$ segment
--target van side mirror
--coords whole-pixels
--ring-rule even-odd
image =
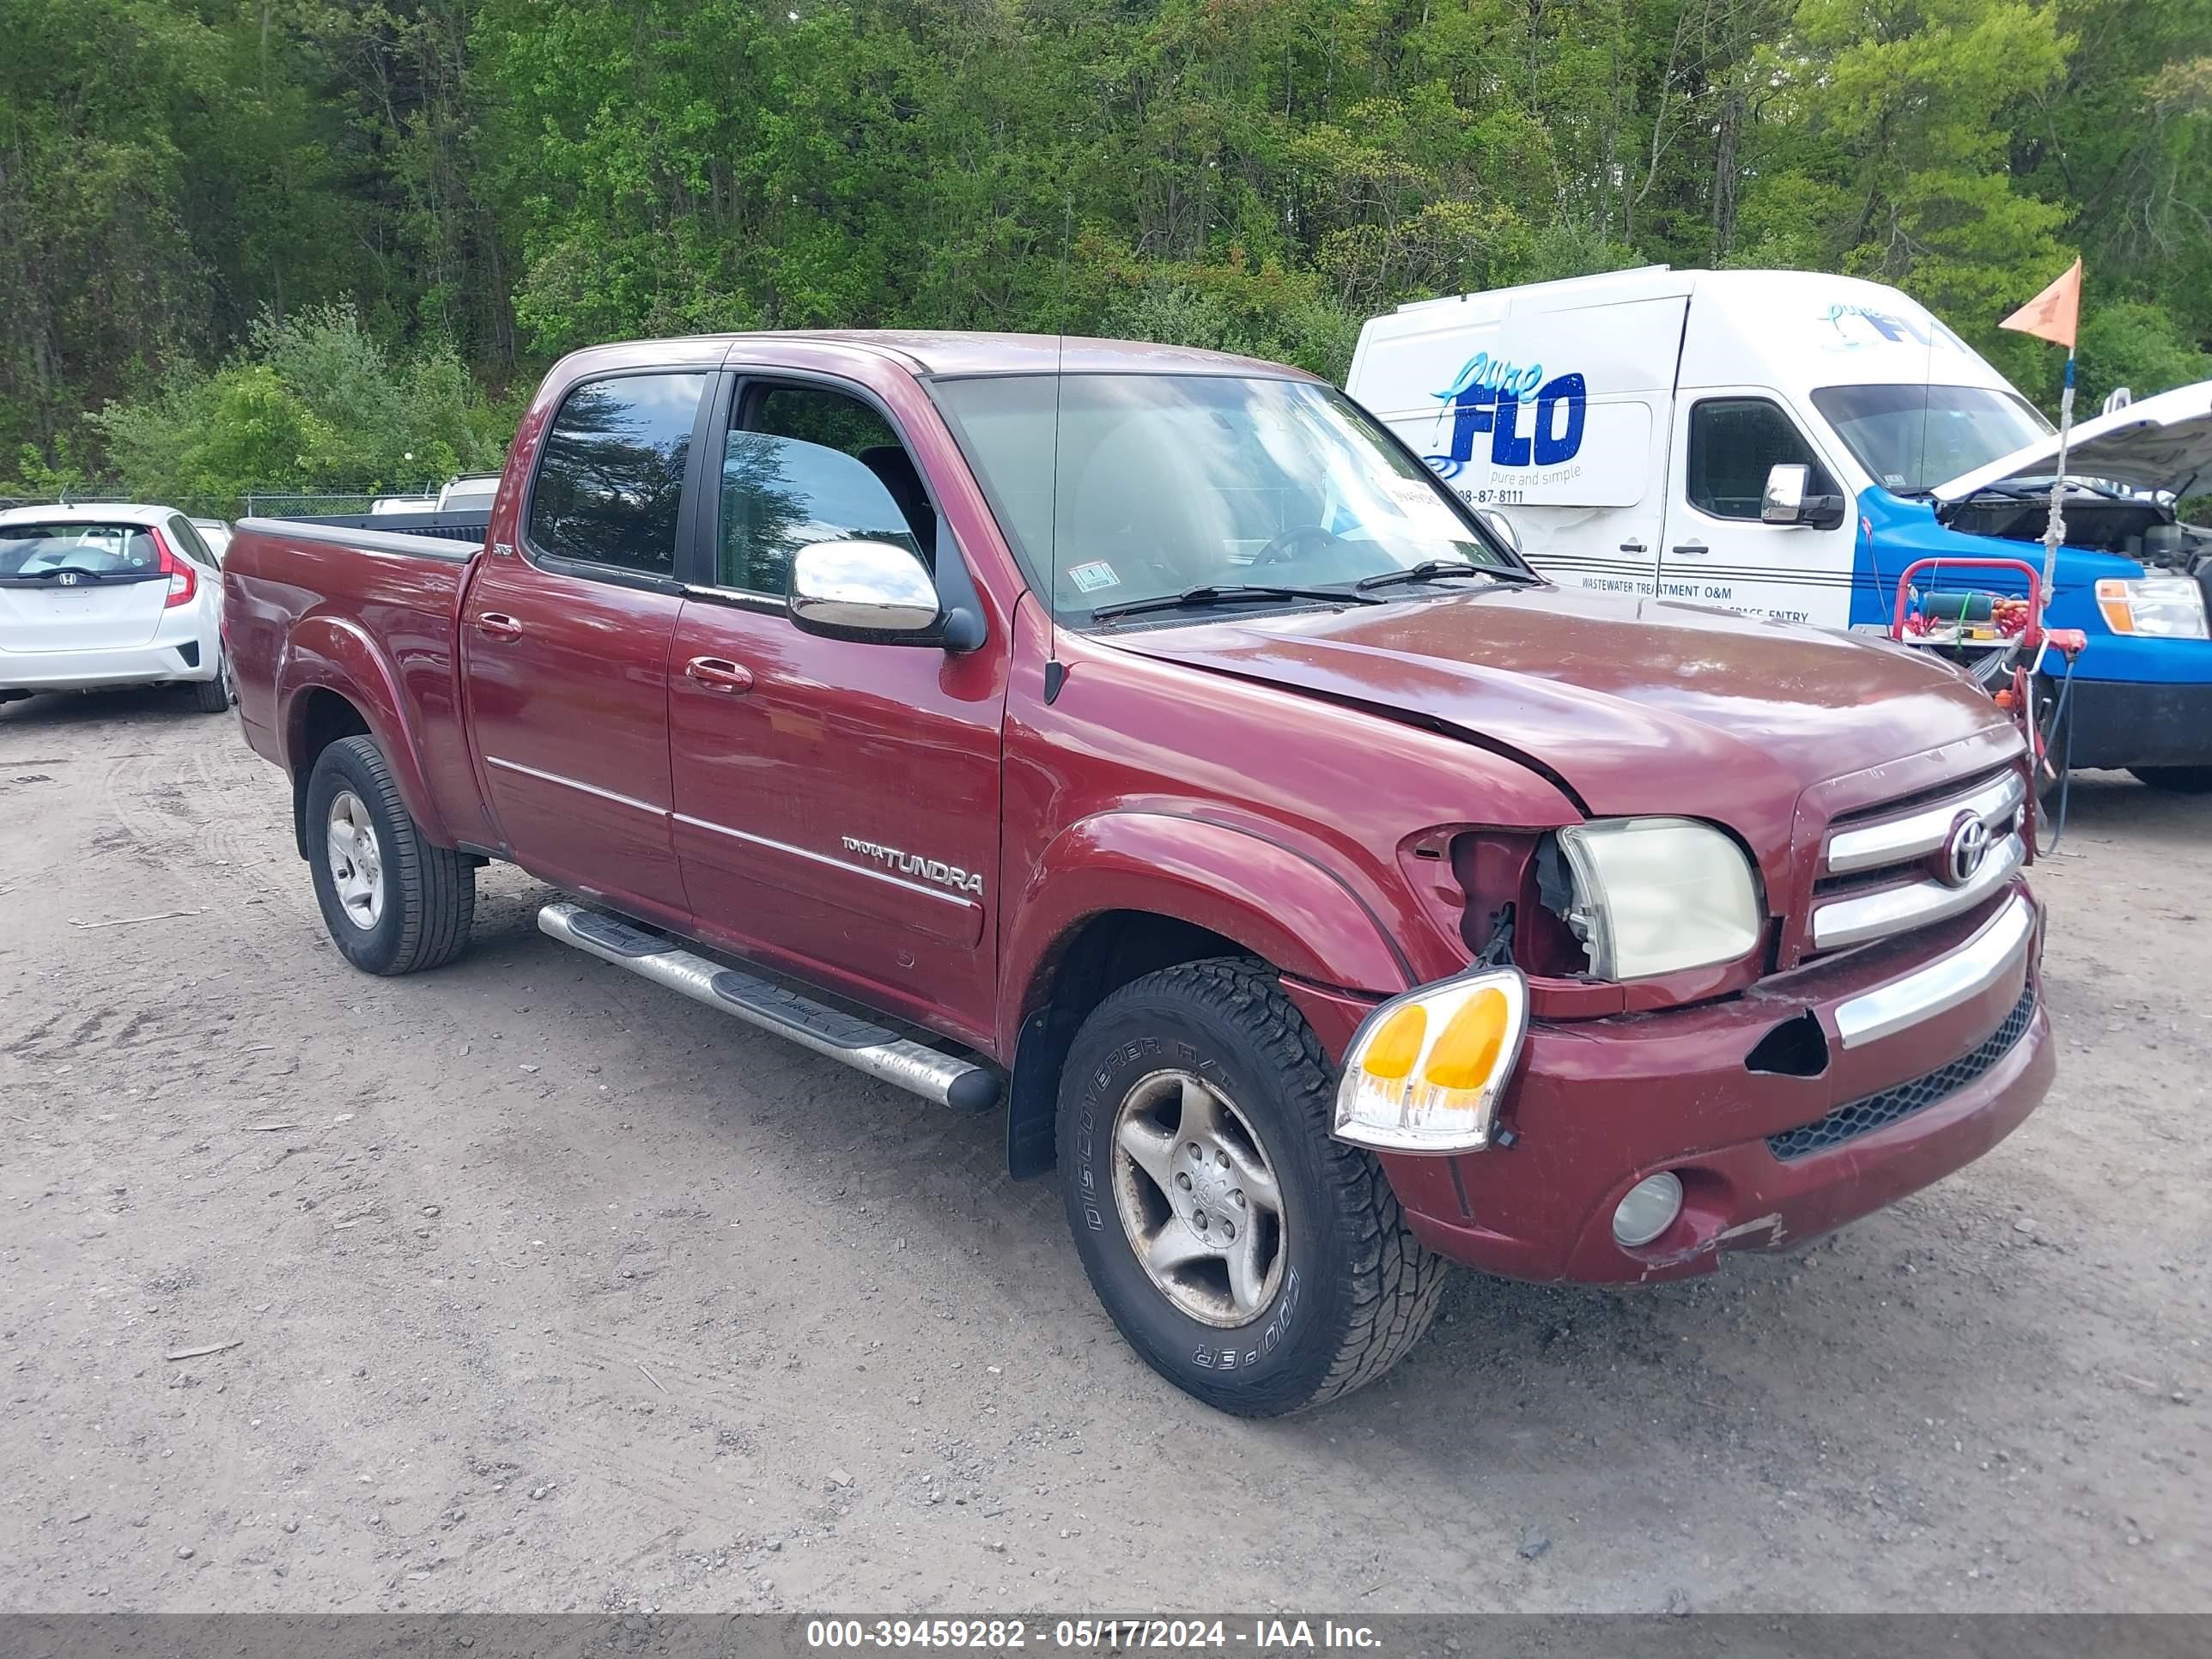
[[[1810,494],[1811,468],[1806,464],[1778,464],[1770,468],[1762,497],[1760,518],[1765,524],[1830,530],[1843,524],[1845,503],[1842,495]]]
[[[954,562],[952,597],[942,599],[939,584],[913,550],[892,543],[863,540],[824,541],[801,547],[791,564],[787,598],[791,620],[803,633],[860,642],[938,647],[954,653],[971,652],[985,642],[987,629],[963,565],[948,534],[939,542]]]

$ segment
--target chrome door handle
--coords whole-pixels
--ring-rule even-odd
[[[686,675],[707,689],[726,694],[742,694],[752,687],[753,677],[750,670],[731,660],[708,657],[699,657],[690,659],[685,667]]]
[[[1620,544],[1618,550],[1625,553],[1641,555],[1648,550],[1647,544],[1640,539],[1631,539]]]
[[[1678,555],[1704,555],[1711,550],[1708,545],[1701,542],[1693,541],[1673,546],[1672,551]]]
[[[487,612],[478,616],[472,623],[479,631],[492,638],[502,641],[514,641],[520,638],[524,631],[520,623],[511,617],[502,613]]]

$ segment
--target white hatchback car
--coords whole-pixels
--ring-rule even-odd
[[[221,640],[222,577],[216,556],[184,514],[160,506],[102,504],[17,507],[0,513],[0,702],[40,691],[88,690],[161,683],[189,684],[203,712],[222,713],[231,706],[231,681]]]

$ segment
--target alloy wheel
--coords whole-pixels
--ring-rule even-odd
[[[331,799],[326,828],[326,857],[341,908],[349,923],[365,932],[375,928],[384,909],[385,886],[380,849],[374,825],[361,799],[351,790],[341,790]]]
[[[1281,1281],[1285,1253],[1284,1199],[1271,1160],[1247,1121],[1222,1091],[1194,1073],[1173,1068],[1147,1074],[1129,1089],[1114,1125],[1113,1182],[1117,1208],[1131,1247],[1152,1282],[1182,1312],[1201,1323],[1228,1329],[1249,1324],[1268,1305]]]

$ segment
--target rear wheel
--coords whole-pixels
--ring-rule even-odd
[[[2130,768],[2133,775],[2149,787],[2173,793],[2196,794],[2212,793],[2212,765]]]
[[[311,773],[305,805],[309,856],[319,905],[333,940],[352,964],[369,973],[392,976],[440,966],[465,949],[473,920],[475,863],[467,855],[428,843],[407,811],[374,738],[354,735],[325,748]]]
[[[1091,1285],[1126,1340],[1161,1375],[1207,1404],[1244,1416],[1277,1416],[1328,1402],[1378,1377],[1413,1346],[1433,1317],[1447,1265],[1417,1243],[1376,1160],[1328,1136],[1334,1080],[1311,1030],[1261,963],[1223,957],[1146,975],[1105,1000],[1079,1031],[1062,1077],[1059,1153],[1069,1223]]]
[[[226,714],[234,703],[233,683],[228,659],[219,658],[217,673],[213,679],[193,683],[193,691],[197,708],[201,713]]]

